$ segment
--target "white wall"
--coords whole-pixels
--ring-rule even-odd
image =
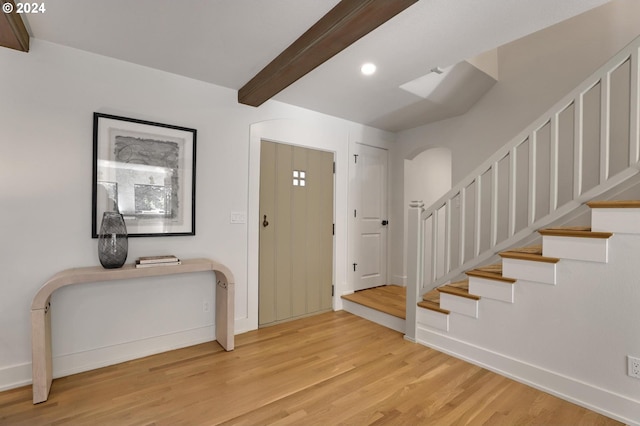
[[[562,97],[568,93],[639,34],[640,1],[635,0],[616,0],[551,27],[498,48],[499,73],[500,79],[486,95],[464,115],[426,125],[399,133],[392,152],[392,213],[395,223],[404,219],[401,195],[404,187],[404,160],[423,150],[436,147],[448,147],[452,153],[452,180],[453,186],[537,118]],[[407,275],[404,266],[406,262],[402,257],[404,241],[400,232],[394,232],[402,227],[394,229],[390,238],[391,270],[393,275]]]
[[[346,224],[349,144],[364,140],[385,144],[394,136],[347,121],[271,101],[258,108],[239,105],[233,90],[33,39],[29,54],[0,48],[0,132],[0,270],[0,390],[27,383],[31,380],[30,303],[37,289],[55,273],[66,268],[97,265],[97,240],[91,238],[92,113],[96,111],[197,129],[196,236],[186,237],[130,238],[128,263],[142,255],[172,253],[182,258],[209,257],[229,266],[236,279],[236,333],[257,327],[257,305],[252,302],[257,296],[256,259],[249,257],[255,243],[251,238],[253,214],[246,225],[230,224],[230,211],[250,212],[258,198],[255,182],[254,153],[250,153],[250,137],[277,136],[275,129],[289,130],[285,141],[336,152],[337,165],[336,184],[336,221],[345,225],[336,237],[335,283],[339,290],[350,286],[345,261],[347,249]],[[214,339],[213,313],[203,313],[203,301],[214,307],[212,277],[206,274],[66,287],[52,296],[54,377],[134,357]],[[278,119],[278,126],[251,125]]]
[[[407,238],[407,225],[406,220],[409,208],[410,202],[416,200],[422,200],[427,207],[433,203],[451,188],[451,151],[447,148],[431,148],[410,159],[405,159],[404,164],[404,198],[403,203],[404,209],[403,213],[404,223],[404,238],[405,242]],[[399,282],[406,286],[406,276],[396,276],[394,282]],[[406,271],[406,254],[407,248],[405,243],[404,248],[405,263],[403,267]]]

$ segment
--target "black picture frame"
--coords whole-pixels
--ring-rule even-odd
[[[196,167],[196,152],[197,130],[178,126],[94,112],[93,118],[93,178],[92,201],[92,238],[97,238],[103,213],[107,211],[118,211],[123,214],[129,237],[186,236],[195,235]]]

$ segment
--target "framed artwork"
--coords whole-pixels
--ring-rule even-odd
[[[124,217],[129,237],[195,235],[195,194],[196,130],[177,126],[98,113],[94,113],[92,221],[92,237],[97,238],[104,211],[119,211]]]

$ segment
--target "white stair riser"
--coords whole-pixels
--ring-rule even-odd
[[[440,307],[446,310],[475,318],[478,318],[478,300],[470,299],[465,297],[457,296],[440,292]]]
[[[470,276],[469,279],[469,293],[479,296],[510,303],[514,303],[514,284],[502,281],[488,279]]]
[[[502,263],[503,276],[511,278],[556,285],[556,263],[552,263],[515,259],[503,258]]]
[[[620,233],[640,233],[640,209],[628,208],[614,208],[598,209],[592,209],[592,216],[591,225],[592,231]]]
[[[548,257],[589,261],[607,263],[608,259],[608,239],[598,238],[586,238],[558,236],[545,236],[543,238],[543,256]]]
[[[399,332],[404,333],[406,329],[406,321],[403,319],[359,304],[348,300],[343,300],[343,309],[348,312],[383,326]]]
[[[448,332],[449,330],[449,315],[443,313],[420,307],[419,306],[417,314],[417,322],[422,325],[437,329]]]

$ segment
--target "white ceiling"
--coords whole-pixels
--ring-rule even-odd
[[[338,0],[57,0],[47,2],[45,14],[22,15],[33,37],[205,81],[237,90],[336,4]],[[425,100],[398,87],[427,73],[434,67],[447,67],[605,3],[610,0],[421,0],[275,96],[276,100],[347,119],[395,131],[416,126],[429,121],[426,111],[433,109]],[[373,76],[365,77],[360,74],[360,66],[367,61],[375,62],[379,70]]]

